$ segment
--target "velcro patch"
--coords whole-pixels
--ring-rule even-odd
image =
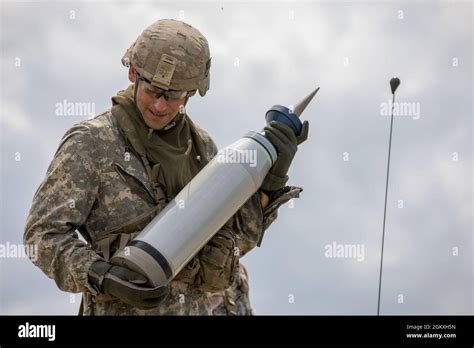
[[[162,54],[161,58],[154,75],[152,83],[155,84],[160,88],[168,89],[178,61],[175,57],[170,56],[166,54]]]

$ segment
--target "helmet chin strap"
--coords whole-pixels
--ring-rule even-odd
[[[185,107],[190,97],[190,96],[187,95],[185,98],[185,100],[183,104],[183,107]]]
[[[143,118],[143,116],[140,111],[138,107],[137,98],[139,80],[138,75],[135,71],[135,75],[134,92],[134,102],[136,111],[138,115],[142,118]]]
[[[191,96],[193,96],[196,92],[197,91],[188,91],[187,96],[186,94],[185,100],[183,104],[183,107],[185,107],[187,103]],[[190,94],[191,92],[191,95]]]

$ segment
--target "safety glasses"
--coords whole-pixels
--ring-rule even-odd
[[[146,79],[138,74],[138,79],[143,83],[140,83],[140,89],[148,95],[153,98],[159,99],[163,96],[166,101],[176,101],[184,98],[188,95],[188,91],[164,90],[161,89],[154,86]]]

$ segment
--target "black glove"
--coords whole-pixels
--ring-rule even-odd
[[[112,265],[104,261],[96,261],[91,266],[89,272],[89,280],[101,293],[113,296],[128,304],[141,309],[145,309],[157,307],[166,297],[168,293],[167,287],[158,287],[154,288],[146,286],[147,281],[146,277],[141,274],[124,267]]]
[[[278,155],[277,159],[262,183],[261,188],[264,192],[273,191],[283,188],[288,180],[288,176],[287,174],[292,161],[297,151],[297,146],[305,141],[308,137],[309,125],[309,121],[304,121],[300,135],[296,136],[291,128],[282,123],[275,121],[271,121],[264,129],[266,138],[268,138],[275,147],[277,151]]]

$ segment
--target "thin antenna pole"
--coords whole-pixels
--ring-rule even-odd
[[[386,222],[387,200],[388,193],[389,173],[390,168],[391,148],[392,139],[393,121],[393,114],[395,98],[395,91],[400,83],[400,80],[397,78],[392,78],[390,82],[392,90],[392,95],[393,95],[392,99],[391,118],[390,128],[389,145],[388,153],[387,172],[386,178],[385,199],[384,209],[383,226],[382,240],[381,253],[380,272],[379,277],[378,302],[377,311],[377,316],[381,315],[380,314],[381,288],[382,280],[383,259],[384,245],[385,230]]]

